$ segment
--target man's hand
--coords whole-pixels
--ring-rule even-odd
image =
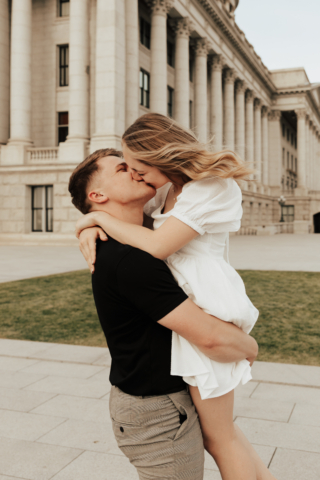
[[[88,264],[89,270],[90,268],[91,273],[94,273],[94,269],[96,258],[96,241],[99,237],[103,241],[107,241],[108,239],[104,231],[99,227],[93,227],[82,230],[79,236],[79,246],[80,250]]]

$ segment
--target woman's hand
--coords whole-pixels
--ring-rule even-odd
[[[109,239],[108,238],[104,231],[99,227],[90,227],[92,228],[87,228],[81,231],[79,235],[79,246],[80,250],[88,264],[91,273],[94,273],[94,269],[96,258],[96,240],[100,238],[103,242]]]
[[[80,234],[82,230],[92,227],[94,227],[98,225],[96,217],[96,212],[92,212],[85,215],[78,220],[76,224],[75,232],[78,239],[80,238]]]

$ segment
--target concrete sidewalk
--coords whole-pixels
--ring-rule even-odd
[[[320,272],[320,235],[308,235],[285,235],[263,236],[230,236],[230,264],[237,269],[270,270],[297,271],[307,271]],[[77,246],[48,246],[33,246],[29,245],[21,246],[8,246],[0,245],[0,283],[5,282],[84,269],[89,268]]]
[[[113,435],[108,409],[110,386],[108,379],[110,363],[109,350],[104,348],[75,346],[0,339],[0,480],[138,480],[136,472],[118,448]],[[253,370],[254,380],[236,390],[235,422],[239,425],[278,480],[320,480],[320,367],[314,367],[256,362]],[[221,478],[213,459],[206,456],[204,480],[216,480]]]

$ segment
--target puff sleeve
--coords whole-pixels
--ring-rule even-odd
[[[165,203],[166,198],[169,190],[172,184],[168,183],[158,189],[155,196],[145,204],[144,209],[144,213],[148,216],[150,217],[155,210]]]
[[[195,230],[201,235],[205,233],[213,233],[232,232],[237,231],[240,227],[242,212],[242,197],[241,190],[237,183],[232,179],[225,179],[209,177],[201,180],[188,182],[183,188],[182,193],[178,196],[178,200],[172,212],[172,215]]]

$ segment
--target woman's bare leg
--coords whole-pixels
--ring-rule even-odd
[[[275,480],[244,435],[238,427],[234,425],[233,420],[234,391],[220,397],[206,400],[201,400],[198,388],[190,386],[190,393],[199,416],[202,431],[206,450],[213,456],[220,470],[223,480]]]

